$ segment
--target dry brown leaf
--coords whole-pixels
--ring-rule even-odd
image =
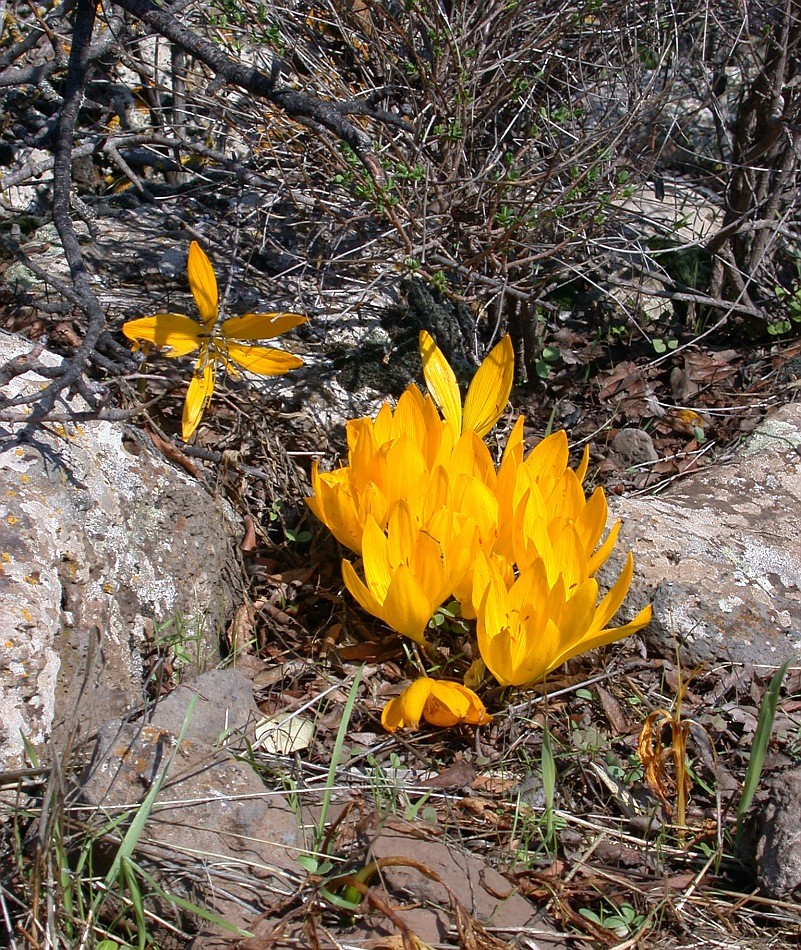
[[[628,733],[630,729],[629,723],[626,717],[622,707],[615,697],[601,685],[597,683],[596,688],[600,702],[606,716],[615,733],[619,735]]]

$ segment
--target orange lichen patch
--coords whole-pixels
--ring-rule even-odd
[[[0,560],[6,563],[10,563],[12,561],[12,557],[9,552],[2,552],[0,555]]]
[[[6,496],[8,497],[12,497],[17,495],[17,491],[14,489],[9,488],[6,492]]]
[[[20,612],[24,620],[29,623],[33,621],[33,616],[30,611],[26,607],[22,607]]]
[[[8,524],[13,526],[19,523],[19,519],[13,514],[9,514],[6,519]]]
[[[35,571],[24,576],[23,579],[26,583],[33,585],[37,585],[41,582],[40,575],[40,571]]]

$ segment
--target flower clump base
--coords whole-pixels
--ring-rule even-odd
[[[631,553],[613,587],[602,597],[595,575],[614,548],[620,524],[615,524],[604,539],[608,512],[603,490],[597,487],[588,498],[583,486],[589,460],[587,448],[577,469],[570,468],[567,435],[562,431],[549,435],[527,454],[523,442],[523,417],[518,418],[497,465],[483,439],[500,419],[510,395],[514,365],[512,342],[507,336],[490,352],[472,379],[463,404],[455,374],[428,332],[420,333],[420,349],[427,394],[410,384],[394,408],[385,402],[375,419],[361,418],[347,422],[348,464],[325,474],[314,463],[309,507],[343,545],[361,558],[361,570],[346,558],[341,566],[346,587],[363,608],[428,652],[427,630],[434,614],[445,602],[457,601],[462,619],[475,622],[476,644],[485,667],[501,687],[526,687],[579,653],[614,642],[644,627],[652,617],[648,605],[630,622],[617,628],[609,625],[628,592],[634,571]],[[422,718],[437,726],[484,723],[490,719],[478,694],[459,683],[423,676],[387,705],[381,721],[388,730],[417,728]]]

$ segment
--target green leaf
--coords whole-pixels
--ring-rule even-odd
[[[736,835],[740,839],[745,817],[753,801],[760,779],[776,714],[781,686],[788,669],[801,658],[801,655],[795,655],[786,661],[773,676],[763,699],[744,781],[742,795],[738,809]]]

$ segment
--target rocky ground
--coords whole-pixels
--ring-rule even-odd
[[[82,376],[60,394],[53,419],[31,426],[7,400],[0,409],[0,924],[9,947],[374,948],[797,947],[801,890],[801,446],[799,308],[794,80],[776,71],[794,59],[760,59],[770,28],[751,35],[726,6],[715,27],[730,58],[711,64],[704,15],[670,23],[617,22],[616,5],[595,6],[591,16],[528,20],[527,4],[503,4],[507,34],[470,20],[484,5],[465,5],[463,21],[414,3],[408,33],[387,5],[331,4],[327,15],[288,3],[270,21],[261,5],[216,3],[179,11],[231,56],[261,68],[280,52],[279,84],[336,103],[378,154],[349,151],[332,134],[222,80],[120,12],[96,24],[94,74],[75,133],[69,209],[103,332]],[[518,372],[510,406],[489,443],[497,455],[517,414],[525,413],[527,445],[564,427],[575,457],[590,445],[589,487],[602,485],[623,528],[610,571],[632,550],[637,570],[625,611],[653,603],[653,623],[639,635],[571,662],[528,691],[488,690],[489,726],[386,734],[380,711],[415,672],[415,656],[343,591],[339,548],[304,505],[312,459],[328,470],[343,456],[345,420],[372,412],[419,376],[418,331],[430,329],[465,385],[495,337],[514,330]],[[0,128],[0,372],[5,400],[37,396],[91,332],[53,215],[54,141],[71,25],[53,8],[0,25],[4,112]],[[155,312],[195,313],[185,278],[189,241],[201,243],[218,274],[224,316],[290,309],[310,319],[279,342],[304,358],[304,367],[280,379],[222,376],[192,444],[180,440],[182,408],[193,360],[132,353],[121,324]],[[746,212],[732,225],[738,149],[744,169],[752,145],[749,185],[777,198],[768,246]],[[774,83],[785,134],[764,143],[746,93],[755,74]],[[754,252],[748,287],[724,301],[719,266],[738,239]],[[464,660],[472,648],[469,627],[441,615]],[[504,43],[514,31],[524,46],[508,58]],[[452,112],[477,123],[467,138]]]

